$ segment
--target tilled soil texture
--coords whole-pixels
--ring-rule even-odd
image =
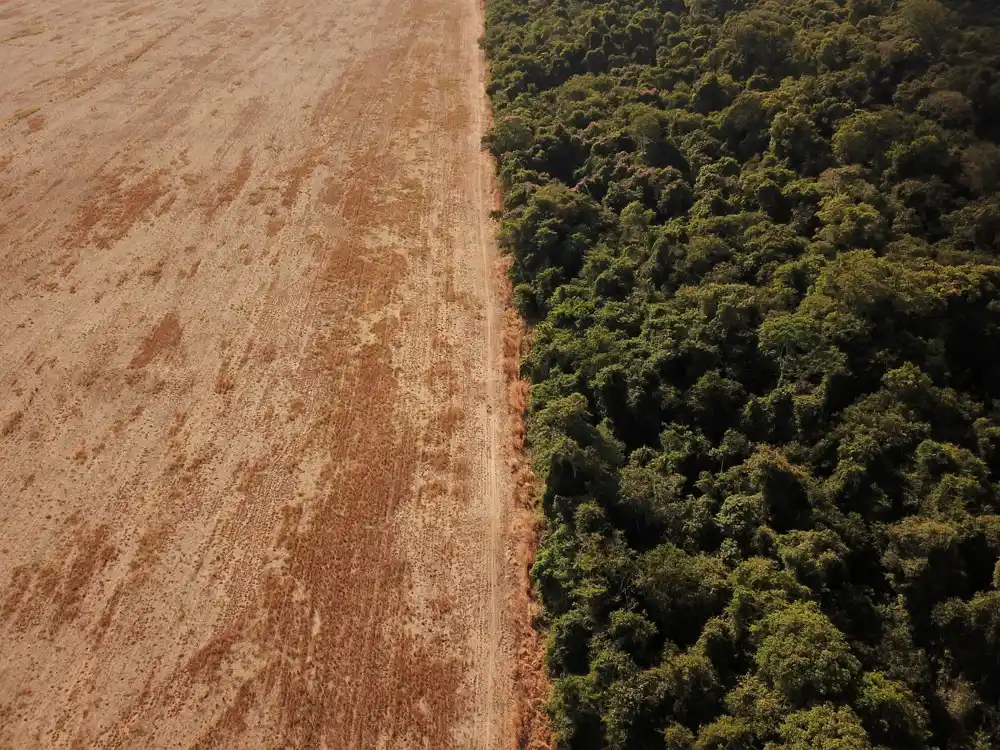
[[[485,118],[478,0],[165,0],[161,2],[12,0],[0,4],[0,584],[0,746],[19,748],[498,748],[506,745],[512,646],[503,606],[512,575],[506,531],[510,514],[499,293],[489,219],[489,165],[479,146]]]

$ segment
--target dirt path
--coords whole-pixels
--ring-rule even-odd
[[[500,748],[511,695],[509,638],[502,603],[511,574],[506,537],[509,485],[502,431],[505,415],[486,163],[478,145],[484,122],[478,0],[166,0],[162,2],[7,0],[0,7],[0,573],[0,748]]]

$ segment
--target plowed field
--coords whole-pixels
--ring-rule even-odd
[[[489,219],[489,166],[479,146],[485,119],[478,0],[6,0],[0,11],[0,746],[16,748],[501,748],[511,693],[511,644],[501,603],[511,575],[504,530],[509,516],[499,302]]]

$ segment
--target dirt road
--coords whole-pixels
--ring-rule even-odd
[[[478,0],[94,0],[10,0],[0,3],[0,638],[0,746],[16,748],[501,748],[511,692],[510,649],[501,602],[510,571],[503,534],[509,509],[502,427],[506,419],[498,337],[502,313],[495,288],[489,206],[489,166],[478,146],[485,119]]]

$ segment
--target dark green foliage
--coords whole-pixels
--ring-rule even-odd
[[[533,384],[528,430],[547,528],[531,575],[545,606],[553,724],[560,749],[869,750],[1000,747],[1000,360],[1000,12],[993,3],[953,0],[487,0],[486,47],[496,123],[484,142],[496,159],[503,191],[502,240],[512,253],[516,304],[534,325],[534,346],[522,369]]]
[[[828,703],[791,714],[779,729],[780,741],[766,744],[766,750],[871,750],[872,746],[865,730],[857,716],[849,707],[844,706],[838,707]]]
[[[860,664],[852,654],[843,634],[811,603],[793,603],[781,611],[770,614],[754,627],[752,632],[759,644],[754,655],[754,661],[758,674],[768,686],[782,694],[790,706],[809,705],[820,700],[844,695],[852,688],[860,670]]]

